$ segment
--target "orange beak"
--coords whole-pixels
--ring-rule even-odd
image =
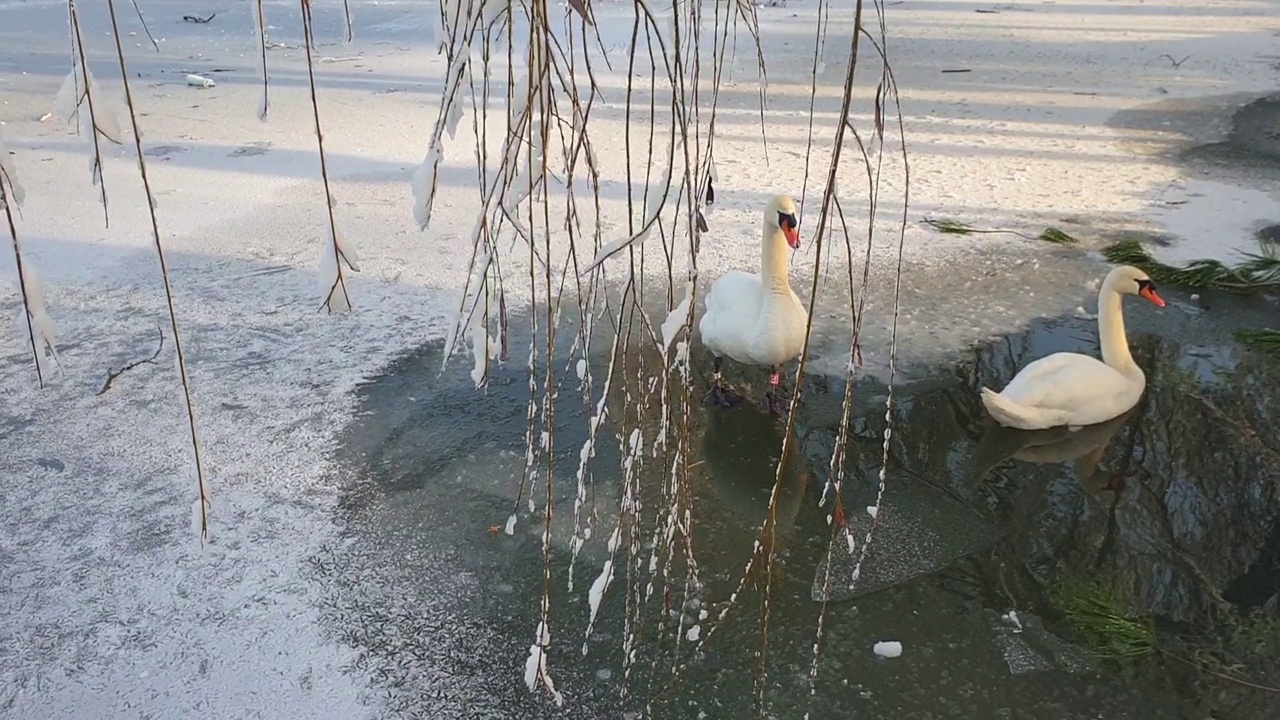
[[[1165,302],[1156,292],[1152,287],[1148,286],[1140,288],[1139,295],[1156,306],[1161,308],[1165,307]]]
[[[800,245],[800,241],[797,229],[784,226],[781,228],[788,243],[792,249],[799,249]]]

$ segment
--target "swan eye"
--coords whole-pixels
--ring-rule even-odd
[[[1140,292],[1144,291],[1154,291],[1157,289],[1153,282],[1147,278],[1143,280],[1138,280],[1137,283]]]
[[[798,226],[798,222],[794,215],[787,214],[780,211],[778,214],[779,218],[778,223],[781,228],[795,230]]]

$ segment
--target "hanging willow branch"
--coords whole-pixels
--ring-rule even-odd
[[[152,230],[154,244],[162,277],[178,369],[181,381],[196,474],[198,495],[193,505],[193,518],[198,516],[201,544],[208,540],[208,513],[210,505],[210,497],[202,457],[202,448],[196,422],[194,407],[183,347],[177,319],[172,288],[157,218],[155,198],[149,180],[138,122],[129,82],[129,77],[116,15],[114,0],[108,0],[107,5],[112,25],[121,77],[123,84],[127,110],[132,128],[138,168],[147,199],[149,218]],[[73,20],[76,15],[73,4]]]
[[[321,173],[325,195],[329,238],[322,248],[321,263],[321,276],[324,301],[322,305],[329,313],[348,311],[351,307],[344,266],[355,272],[359,272],[357,251],[353,242],[338,233],[334,212],[336,201],[331,190],[317,97],[312,49],[314,39],[310,0],[299,0],[306,51],[309,86]]]
[[[16,167],[1,136],[0,138],[0,204],[3,208],[11,241],[27,333],[39,387],[43,389],[46,385],[44,359],[46,355],[56,358],[55,349],[54,327],[46,311],[40,283],[34,269],[28,266],[23,257],[14,214],[24,200],[25,193],[17,177]]]

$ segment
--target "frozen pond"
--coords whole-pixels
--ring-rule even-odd
[[[1008,459],[1017,448],[1053,440],[988,432],[977,399],[977,383],[1001,384],[1029,360],[1061,348],[1096,353],[1094,323],[1073,316],[1034,323],[1032,331],[987,344],[959,366],[916,371],[917,379],[899,389],[888,484],[874,545],[856,597],[831,602],[813,707],[840,717],[1179,717],[1180,710],[1209,700],[1163,676],[1156,659],[1123,674],[1091,656],[1046,595],[1061,578],[1107,579],[1128,590],[1138,611],[1168,625],[1198,623],[1227,595],[1246,608],[1280,591],[1280,575],[1264,567],[1280,513],[1278,478],[1276,361],[1241,350],[1230,341],[1230,324],[1256,321],[1268,307],[1221,297],[1207,313],[1167,290],[1170,309],[1158,314],[1130,307],[1131,341],[1151,383],[1142,407],[1045,464]],[[463,357],[440,375],[440,345],[432,344],[402,358],[360,390],[360,411],[342,441],[341,541],[315,558],[316,579],[326,585],[324,627],[358,650],[357,666],[403,717],[477,712],[487,717],[557,716],[519,684],[542,583],[541,526],[522,505],[514,536],[497,531],[511,511],[524,467],[525,409],[529,394],[522,361],[497,372],[483,400],[471,384]],[[622,478],[616,441],[599,442],[588,506],[597,529],[576,558],[574,592],[567,591],[575,468],[589,419],[569,372],[558,403],[552,595],[552,671],[574,717],[613,717],[629,709],[715,718],[748,716],[753,710],[763,584],[755,577],[699,657],[689,658],[693,643],[680,647],[681,678],[672,684],[673,638],[697,624],[705,633],[737,584],[768,503],[783,427],[753,407],[691,412],[689,489],[700,587],[685,589],[679,581],[645,599],[649,546],[642,542],[637,573],[624,542],[585,657],[581,652],[589,610],[587,590],[607,556],[606,538],[616,522]],[[809,701],[808,675],[819,608],[815,577],[827,547],[826,510],[817,507],[839,420],[842,383],[821,379],[811,382],[797,420],[796,453],[783,474],[777,504],[777,557],[771,586],[766,704],[769,717],[799,717]],[[867,380],[856,388],[844,502],[857,538],[863,534],[880,462],[884,387]],[[657,512],[665,473],[657,460],[640,474],[642,498]],[[637,658],[624,684],[624,617],[635,634]],[[1071,458],[1092,452],[1100,484],[1078,474]],[[901,658],[880,659],[871,647],[884,639],[903,643]]]

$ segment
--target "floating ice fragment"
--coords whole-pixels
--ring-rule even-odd
[[[874,644],[873,651],[876,655],[886,658],[896,658],[900,656],[902,652],[902,644],[897,641],[881,641]]]
[[[878,514],[878,507],[874,506],[867,506],[866,511],[871,518],[876,518]]]
[[[692,625],[686,633],[686,640],[690,642],[696,642],[700,637],[700,625]]]
[[[1020,619],[1017,614],[1016,610],[1011,609],[1002,616],[1002,620],[1012,626],[1014,633],[1020,633],[1024,630]]]

